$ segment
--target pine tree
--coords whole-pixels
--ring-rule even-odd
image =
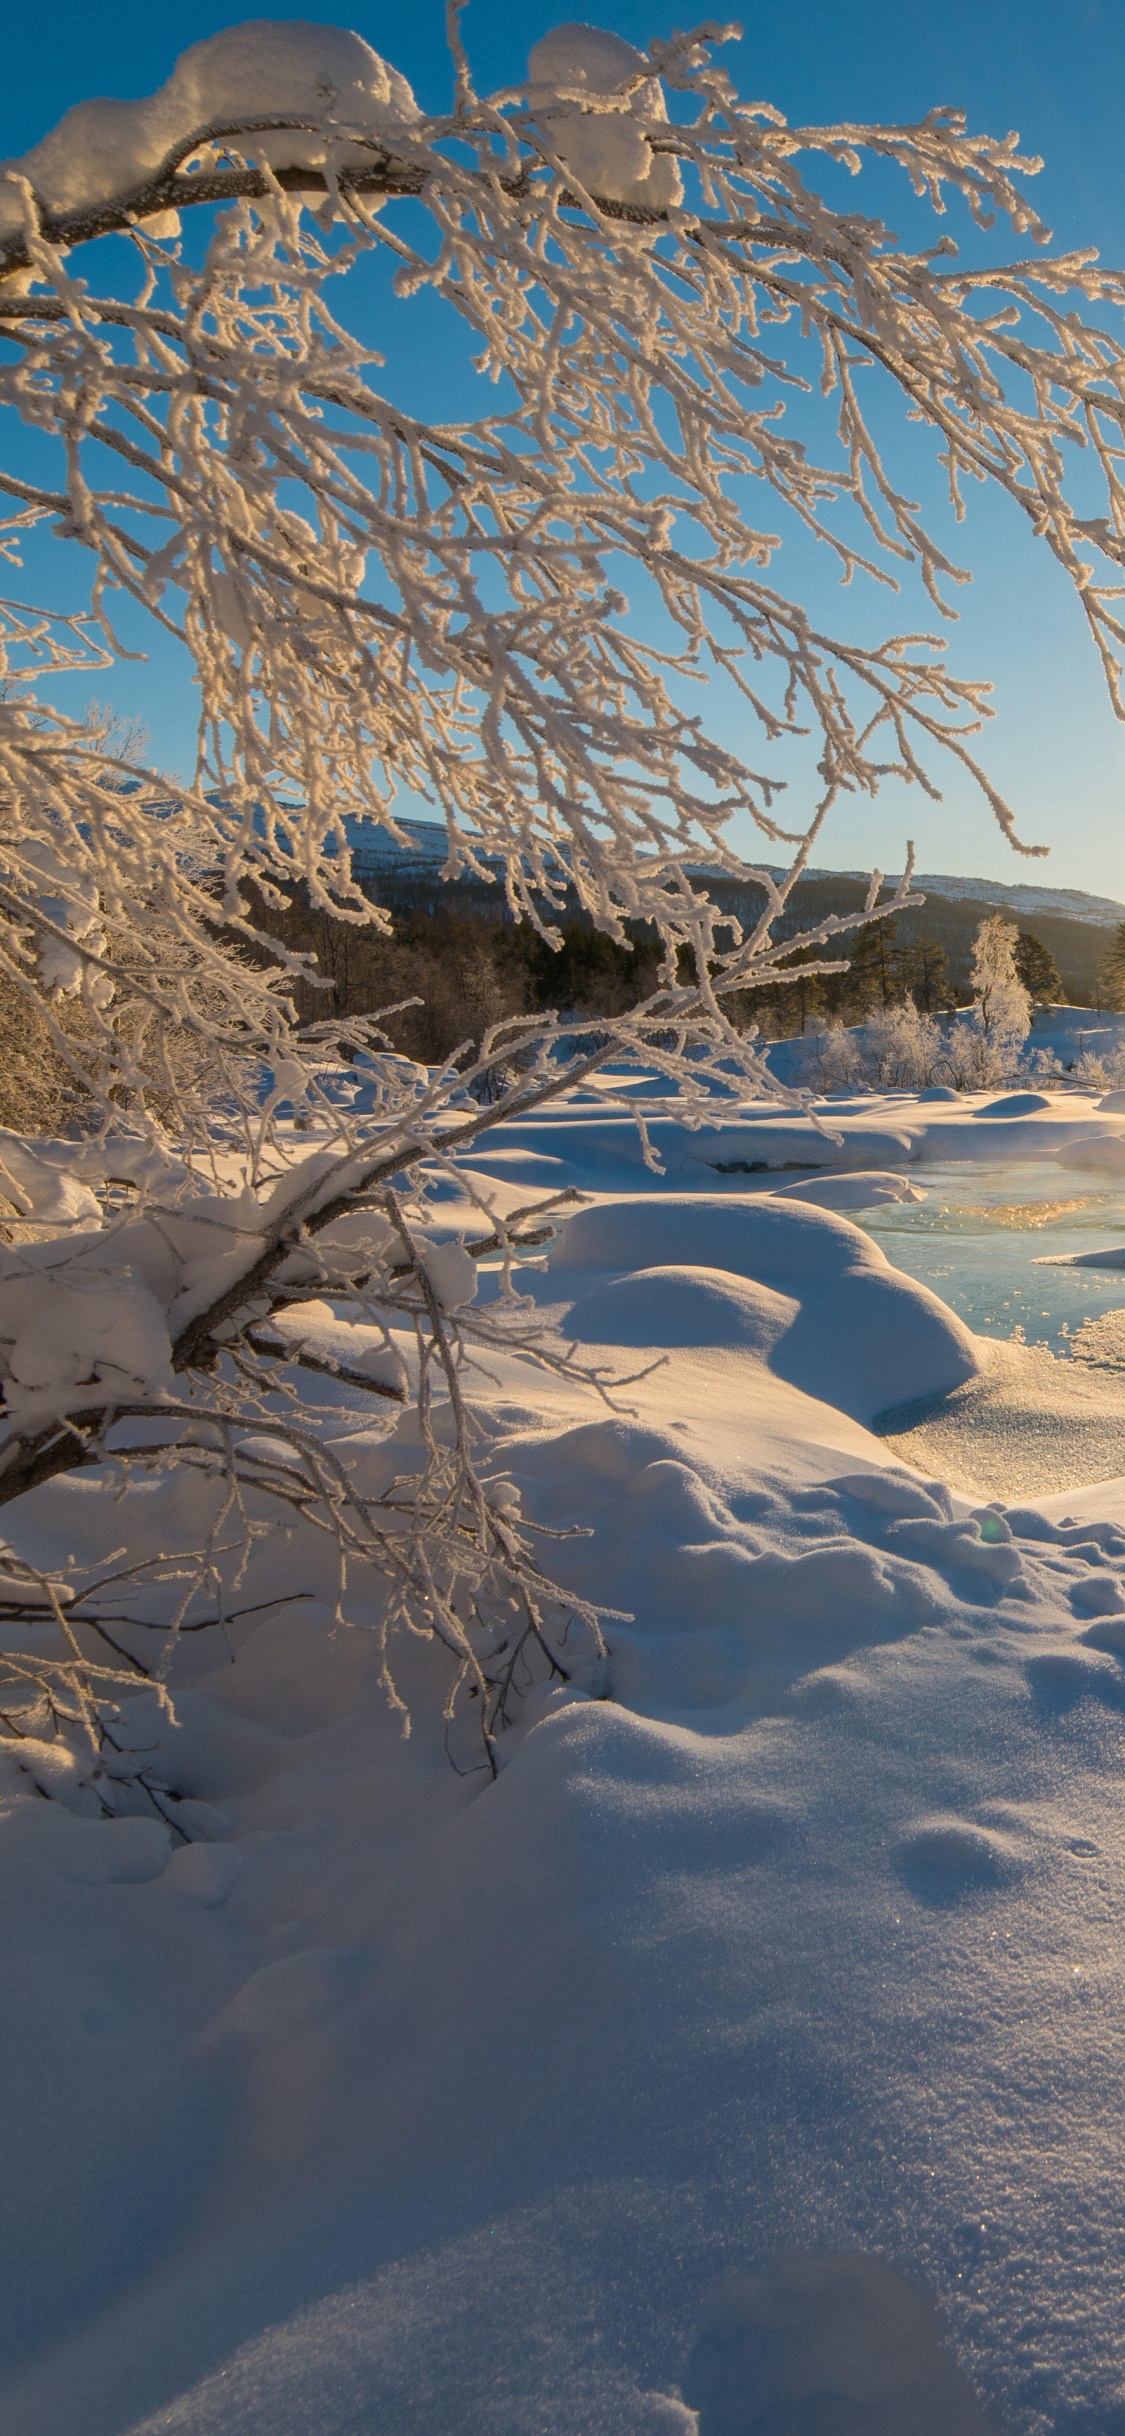
[[[1121,1011],[1125,1006],[1125,922],[1116,926],[1112,940],[1098,967],[1098,1004],[1109,1011]]]
[[[1062,980],[1051,952],[1036,935],[1028,931],[1019,931],[1015,953],[1015,970],[1017,978],[1032,999],[1041,1003],[1056,1003],[1062,996]]]
[[[890,920],[866,924],[857,932],[842,990],[842,998],[853,1021],[864,1017],[871,1012],[900,1003],[904,994],[903,959],[895,922]]]
[[[931,1015],[952,1009],[956,1003],[955,991],[949,977],[949,957],[941,941],[929,934],[922,934],[909,943],[903,961],[902,975],[906,991],[921,1012]]]

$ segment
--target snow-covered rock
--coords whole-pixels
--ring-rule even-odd
[[[1083,1134],[1065,1144],[1056,1155],[1060,1164],[1112,1176],[1125,1176],[1125,1130],[1115,1127]]]
[[[905,1177],[886,1170],[859,1171],[804,1179],[776,1186],[776,1198],[799,1199],[828,1209],[845,1212],[889,1203],[916,1204],[926,1200],[926,1191]]]

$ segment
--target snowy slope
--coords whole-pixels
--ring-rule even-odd
[[[495,1786],[446,1762],[427,1646],[407,1653],[412,1738],[385,1707],[373,1639],[333,1630],[326,1558],[298,1534],[258,1545],[243,1596],[275,1610],[185,1649],[179,1728],[164,1752],[203,1839],[177,1848],[155,1819],[101,1820],[41,1799],[17,1765],[0,1777],[0,1898],[10,2001],[0,2023],[8,2111],[4,2253],[9,2265],[2,2436],[516,2436],[719,2436],[691,2357],[716,2286],[778,2252],[866,2251],[929,2287],[947,2314],[966,2385],[948,2384],[942,2436],[1001,2426],[1025,2436],[1112,2436],[1124,2424],[1117,2289],[1125,2216],[1121,2114],[1125,1484],[982,1513],[889,1458],[867,1425],[886,1405],[973,1378],[988,1350],[837,1209],[703,1163],[716,1144],[657,1120],[666,1178],[630,1159],[617,1079],[472,1156],[513,1201],[546,1173],[593,1188],[547,1261],[520,1280],[584,1352],[638,1378],[606,1405],[510,1356],[489,1365],[489,1460],[544,1527],[590,1535],[546,1542],[555,1573],[608,1606],[609,1672],[528,1697]],[[816,1193],[940,1156],[1035,1157],[1125,1135],[1121,1117],[1068,1093],[1014,1115],[994,1101],[837,1106],[831,1140],[805,1117],[748,1110],[716,1143],[785,1166],[816,1149]],[[124,1514],[75,1477],[26,1501],[21,1543],[41,1556],[177,1546],[192,1527],[188,1500],[168,1480],[131,1491]],[[366,1471],[409,1461],[325,1380],[323,1423],[339,1454]],[[769,2374],[820,2410],[811,2317]],[[859,2429],[865,2366],[845,2326],[830,2369]],[[167,1732],[139,1708],[137,1736]]]
[[[1009,907],[1023,918],[1045,913],[1056,913],[1104,927],[1113,927],[1125,920],[1125,906],[1120,901],[1078,890],[933,874],[919,875],[916,884],[921,893]]]
[[[1125,920],[1125,903],[1080,890],[959,875],[924,873],[915,875],[912,885],[921,895],[1009,908],[1022,919],[1052,912],[1101,927],[1113,927]],[[866,882],[871,874],[857,869],[838,873],[811,866],[806,875],[809,881],[823,882],[836,877]],[[891,874],[886,884],[893,888],[897,883],[898,874]]]

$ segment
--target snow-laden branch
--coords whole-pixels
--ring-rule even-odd
[[[722,27],[637,50],[609,32],[562,26],[535,45],[524,85],[480,97],[452,9],[450,110],[425,116],[403,78],[354,33],[297,23],[238,26],[194,46],[150,100],[83,104],[0,178],[0,410],[17,437],[0,460],[7,558],[38,521],[90,553],[92,600],[71,617],[0,603],[0,980],[41,1019],[72,1092],[73,1146],[0,1142],[8,1242],[0,1250],[1,1498],[10,1501],[74,1463],[195,1465],[215,1487],[217,1521],[192,1580],[215,1596],[217,1531],[246,1546],[279,1506],[330,1538],[380,1620],[389,1690],[393,1630],[431,1631],[490,1736],[524,1664],[560,1665],[562,1600],[479,1475],[470,1364],[500,1348],[611,1391],[535,1328],[511,1280],[515,1240],[484,1201],[474,1241],[501,1261],[500,1302],[476,1303],[472,1257],[437,1226],[431,1189],[487,1127],[542,1105],[614,1055],[657,1070],[687,1125],[770,1079],[726,1010],[800,951],[831,972],[854,923],[910,903],[910,863],[894,897],[781,939],[778,929],[831,811],[894,780],[938,794],[943,763],[968,774],[1012,842],[1016,821],[976,756],[988,684],[953,671],[935,635],[832,630],[777,578],[798,532],[872,601],[918,581],[941,620],[966,576],[875,440],[888,394],[933,436],[958,516],[966,475],[1000,484],[1078,590],[1119,715],[1125,353],[1113,332],[1125,281],[1086,254],[1052,255],[1024,193],[1034,163],[941,109],[913,126],[792,129],[767,105],[743,103],[712,55]],[[273,936],[294,892],[356,924],[382,923],[351,869],[363,823],[395,827],[403,794],[427,800],[446,822],[449,874],[477,873],[550,940],[574,906],[617,940],[649,923],[665,948],[657,992],[589,1049],[559,1027],[515,1019],[428,1072],[397,1057],[378,1014],[340,1020],[316,968]],[[116,594],[187,645],[199,687],[198,766],[183,785],[145,768],[104,719],[68,717],[51,698],[51,678],[112,659]],[[424,293],[468,340],[484,406],[462,418],[403,406],[394,354]],[[326,1450],[299,1398],[303,1371],[365,1392],[407,1463],[372,1496]],[[903,179],[905,206],[972,222],[971,249],[900,242],[877,217],[837,209],[814,180],[872,166]],[[377,348],[347,314],[366,259],[384,278]],[[762,915],[744,929],[706,893],[716,871],[759,890]],[[739,819],[790,856],[786,875],[747,862],[731,840]],[[738,707],[738,730],[708,713],[710,677]],[[794,760],[811,775],[792,814],[784,791]],[[299,1021],[296,994],[311,987],[322,1012]],[[102,1713],[73,1677],[74,1716]],[[79,250],[115,230],[131,250]]]
[[[935,751],[963,765],[1010,836],[1014,820],[971,751],[988,687],[950,672],[936,639],[909,633],[864,647],[821,626],[767,578],[778,537],[747,520],[750,480],[834,553],[842,575],[890,578],[913,563],[938,608],[964,576],[882,463],[860,398],[859,366],[878,364],[937,433],[955,499],[967,472],[1002,482],[1077,583],[1113,688],[1121,639],[1114,579],[1125,532],[1115,448],[1123,409],[1120,348],[1072,304],[1119,305],[1122,281],[1077,256],[961,270],[948,249],[904,252],[878,222],[836,212],[802,178],[801,156],[891,163],[941,211],[951,197],[1038,238],[1013,141],[971,137],[948,111],[910,128],[793,130],[741,102],[695,38],[642,55],[614,36],[563,27],[537,45],[526,89],[479,101],[463,65],[453,114],[423,119],[403,82],[356,35],[286,25],[233,29],[193,48],[152,102],[84,105],[8,173],[9,279],[0,283],[0,319],[14,348],[0,396],[61,446],[60,481],[39,491],[13,473],[11,495],[54,514],[98,559],[97,609],[120,587],[188,639],[202,680],[201,775],[227,799],[227,903],[246,863],[295,862],[314,893],[348,897],[344,823],[392,817],[396,790],[427,795],[446,815],[454,870],[501,855],[513,907],[542,923],[568,884],[599,923],[649,918],[694,944],[700,917],[677,871],[685,855],[734,869],[729,822],[748,814],[774,843],[806,828],[778,818],[780,776],[719,741],[692,697],[708,668],[734,683],[765,746],[809,732],[828,799],[898,777],[936,791]],[[469,424],[421,421],[381,391],[377,359],[328,303],[362,252],[389,255],[400,300],[432,287],[480,342],[479,366],[514,402]],[[227,175],[261,189],[219,216],[198,271],[144,229],[172,177],[205,202],[217,144]],[[138,295],[97,298],[63,258],[86,216],[119,208],[142,258]],[[841,452],[822,463],[792,423],[813,383],[837,400]],[[1063,482],[1069,448],[1092,443],[1106,486],[1105,514],[1070,507]],[[432,243],[387,211],[396,183],[424,200]]]

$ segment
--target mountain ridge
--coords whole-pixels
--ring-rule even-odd
[[[1082,890],[932,872],[916,875],[914,886],[919,893],[959,901],[1007,907],[1020,917],[1054,913],[1105,930],[1125,921],[1125,902]],[[354,832],[352,842],[357,864],[380,869],[392,868],[404,871],[419,864],[435,869],[446,860],[447,842],[444,824],[405,817],[397,824],[409,843],[400,847],[381,829],[365,824]],[[829,883],[837,879],[866,884],[869,871],[813,866],[803,876],[807,882]],[[887,876],[886,886],[894,887],[898,875]],[[770,867],[774,877],[781,877],[781,867]]]

